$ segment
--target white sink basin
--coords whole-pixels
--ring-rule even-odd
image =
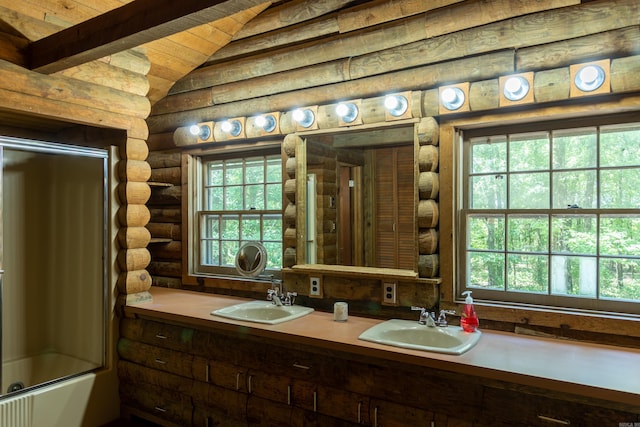
[[[275,324],[288,321],[302,317],[314,311],[313,308],[295,305],[291,306],[277,306],[271,302],[267,301],[250,301],[215,310],[210,313],[213,315],[238,320],[246,321],[269,324]]]
[[[439,327],[428,327],[415,321],[392,319],[376,325],[368,329],[360,335],[358,339],[403,348],[459,355],[471,349],[480,339],[481,332],[467,333],[457,326]]]

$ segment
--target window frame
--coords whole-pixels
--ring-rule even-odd
[[[258,280],[259,278],[248,279],[237,272],[235,266],[212,266],[201,263],[201,253],[202,249],[201,238],[202,218],[208,214],[226,215],[224,210],[219,211],[203,210],[205,198],[204,192],[206,177],[206,164],[210,161],[227,161],[237,159],[253,159],[261,157],[265,158],[270,157],[278,158],[281,172],[280,189],[280,205],[279,209],[261,210],[236,210],[228,211],[230,216],[258,216],[261,224],[265,216],[278,215],[283,225],[283,215],[282,180],[284,176],[284,167],[282,160],[281,147],[279,143],[258,148],[249,148],[242,150],[233,150],[222,153],[218,150],[204,151],[200,153],[194,153],[189,156],[189,184],[191,188],[188,203],[188,216],[190,220],[188,227],[188,238],[190,242],[188,256],[188,268],[187,277],[204,278],[221,278],[245,280]],[[265,269],[263,275],[278,279],[282,277],[282,267],[278,269]],[[250,240],[239,240],[239,246]],[[283,236],[281,232],[279,243],[283,242]],[[250,241],[258,241],[262,243],[263,239]]]
[[[597,128],[599,138],[601,127],[615,125],[631,125],[640,123],[636,116],[624,115],[598,117],[561,120],[551,120],[514,125],[510,124],[468,128],[460,127],[451,127],[454,147],[454,158],[456,166],[455,185],[456,192],[454,209],[456,233],[460,237],[454,245],[455,257],[453,273],[456,279],[452,290],[455,296],[466,290],[472,290],[476,300],[499,306],[527,307],[536,309],[567,310],[578,312],[600,312],[626,316],[638,312],[640,302],[607,299],[578,297],[570,295],[534,294],[504,290],[493,290],[466,286],[467,278],[467,214],[478,213],[489,215],[496,214],[504,215],[506,221],[509,214],[549,214],[549,221],[554,214],[585,215],[597,213],[602,216],[629,213],[640,217],[640,211],[636,209],[579,209],[554,209],[551,205],[547,208],[538,211],[522,210],[512,210],[507,207],[503,210],[471,210],[468,205],[469,150],[469,140],[480,136],[487,137],[497,135],[520,134],[534,132],[561,132],[568,129]],[[550,260],[554,251],[549,246],[549,251],[545,254]],[[598,163],[594,170],[599,174],[603,167]],[[549,165],[548,171],[550,180],[554,169]],[[596,253],[595,257],[599,259],[602,254]],[[504,247],[505,256],[510,252]],[[600,198],[600,191],[598,187],[598,201]],[[553,157],[549,154],[550,162]],[[597,283],[598,291],[601,286]],[[507,264],[505,257],[505,269]],[[453,299],[459,301],[459,297]]]

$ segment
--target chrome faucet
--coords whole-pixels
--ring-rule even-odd
[[[447,317],[445,316],[448,314],[452,314],[450,315],[456,314],[454,310],[440,310],[439,316],[438,317],[436,321],[436,325],[440,327],[447,327],[448,325]]]
[[[276,306],[281,306],[283,305],[280,297],[278,293],[280,289],[276,288],[274,289],[270,289],[268,290],[267,299],[268,301],[272,301]]]
[[[268,289],[267,294],[267,301],[273,301],[274,305],[279,306],[290,306],[294,304],[297,292],[288,292],[284,293],[282,289],[282,282],[277,280],[273,280],[271,285],[271,289]]]
[[[420,315],[419,322],[420,324],[425,325],[429,327],[436,327],[435,316],[435,312],[429,312],[426,308],[414,306],[411,306],[411,310],[416,311],[420,311]]]

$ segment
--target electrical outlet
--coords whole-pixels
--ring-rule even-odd
[[[393,305],[397,304],[397,282],[383,282],[383,304]]]
[[[321,297],[322,295],[322,284],[321,277],[310,277],[309,280],[310,289],[309,292],[309,296],[314,297]]]

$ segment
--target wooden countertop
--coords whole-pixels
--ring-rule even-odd
[[[241,298],[181,290],[151,287],[153,301],[125,307],[126,314],[160,319],[213,329],[244,332],[253,335],[385,359],[403,363],[430,367],[480,377],[504,381],[597,399],[601,399],[633,406],[640,409],[640,350],[619,347],[524,336],[514,334],[483,330],[481,339],[475,347],[461,355],[449,355],[399,348],[358,340],[358,336],[365,330],[383,320],[350,316],[346,323],[333,322],[333,314],[316,311],[302,318],[274,325],[237,321],[211,315],[210,311],[249,300]]]

